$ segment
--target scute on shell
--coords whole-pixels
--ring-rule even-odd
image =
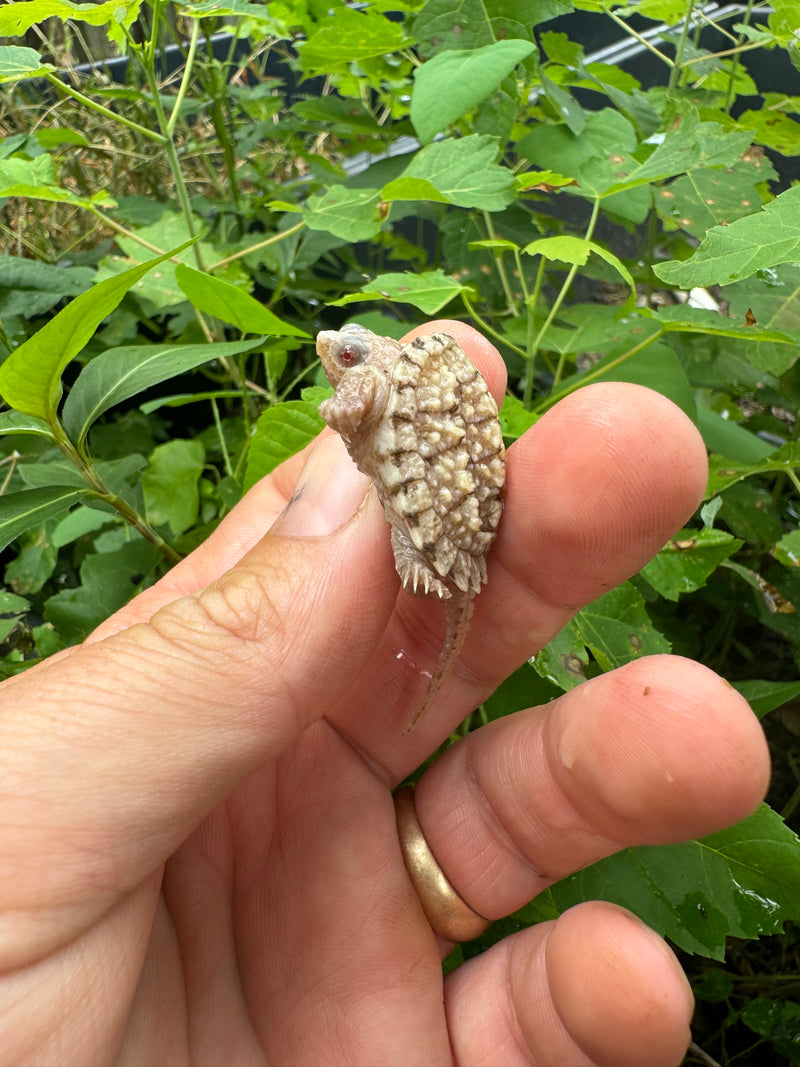
[[[505,479],[504,448],[496,405],[482,376],[452,338],[444,334],[431,334],[403,347],[391,371],[392,392],[374,434],[374,479],[390,521],[393,513],[405,524],[410,539],[438,574],[463,591],[477,593],[486,578],[485,555],[493,541],[502,511],[501,493]]]

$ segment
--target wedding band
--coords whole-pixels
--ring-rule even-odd
[[[407,786],[396,792],[394,799],[398,834],[405,865],[426,917],[434,932],[446,940],[458,942],[471,940],[479,936],[491,923],[470,908],[453,887],[437,862],[421,829],[416,813],[413,787]]]

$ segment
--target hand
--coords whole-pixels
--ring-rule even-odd
[[[0,692],[0,905],[0,1061],[29,1063],[422,1064],[678,1064],[688,1043],[691,995],[677,963],[661,940],[620,908],[591,902],[503,941],[441,981],[441,952],[402,864],[390,792],[502,678],[550,639],[575,610],[637,571],[695,509],[705,482],[705,454],[692,423],[663,397],[634,385],[589,386],[558,405],[509,451],[505,512],[461,662],[428,717],[406,738],[401,730],[424,689],[444,632],[441,604],[400,594],[381,508],[335,436],[324,437],[257,485],[201,548],[77,647],[4,684]],[[438,861],[468,905],[487,918],[503,917],[565,874],[628,845],[679,841],[714,831],[750,813],[765,791],[769,762],[760,729],[746,704],[727,683],[695,662],[665,656],[646,658],[584,684],[557,700],[475,731],[431,766],[417,785],[419,821]],[[495,350],[465,326],[442,322],[480,367],[498,397],[504,389],[502,364]]]

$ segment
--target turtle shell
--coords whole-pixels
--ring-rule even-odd
[[[387,405],[374,431],[371,473],[390,521],[402,523],[413,545],[438,574],[464,592],[478,593],[486,577],[485,556],[494,539],[503,508],[501,493],[505,480],[504,448],[497,407],[485,381],[452,337],[436,332],[403,345],[389,372],[391,385]]]

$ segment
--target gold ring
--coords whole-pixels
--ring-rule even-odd
[[[421,829],[416,813],[413,787],[407,786],[398,791],[394,796],[398,835],[405,865],[426,917],[434,932],[446,940],[457,942],[472,940],[478,936],[490,925],[489,921],[469,907],[453,887],[436,860]]]

